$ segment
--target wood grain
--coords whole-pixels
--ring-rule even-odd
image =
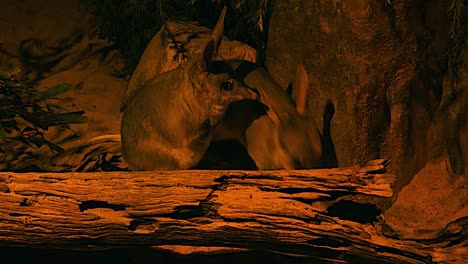
[[[376,160],[363,167],[311,170],[279,171],[206,171],[198,170],[137,172],[77,173],[0,173],[0,245],[13,245],[33,247],[88,249],[132,246],[145,247],[178,248],[176,245],[197,248],[220,248],[268,250],[285,253],[332,258],[338,261],[347,260],[351,254],[386,262],[427,263],[435,259],[446,260],[455,256],[466,256],[466,247],[448,247],[448,242],[423,243],[419,241],[407,241],[385,236],[383,230],[385,226],[377,208],[374,221],[352,217],[345,212],[339,213],[339,203],[362,209],[362,215],[372,214],[373,210],[367,211],[368,205],[353,200],[353,196],[392,197],[392,184],[395,176],[385,173],[385,160]],[[462,236],[465,231],[452,227],[451,238]],[[456,226],[464,226],[466,222],[461,222]]]

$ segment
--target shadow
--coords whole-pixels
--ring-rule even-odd
[[[212,142],[209,147],[201,161],[194,167],[191,169],[204,169],[227,170],[256,170],[257,168],[254,161],[252,159],[245,148],[241,144],[234,140],[222,140],[224,141]]]
[[[375,263],[376,259],[358,257],[350,253],[344,253],[340,257],[335,252],[331,253],[326,250],[317,250],[318,256],[290,256],[272,252],[256,250],[242,252],[211,254],[197,254],[183,255],[151,248],[122,248],[106,250],[78,250],[46,249],[15,247],[0,247],[0,252],[3,263],[13,263],[17,264],[28,263],[46,263],[50,264],[57,263],[77,264],[90,263],[109,263],[118,264],[123,263],[127,264],[166,263],[198,263],[209,264],[230,263],[234,264],[241,263],[266,263],[270,264],[293,263],[303,264],[310,263],[318,264],[323,263],[336,263],[339,258],[339,263]],[[379,262],[382,263],[390,263],[388,262]]]
[[[335,112],[335,109],[332,101],[328,100],[325,107],[323,115],[322,143],[323,163],[325,168],[331,168],[338,167],[338,163],[336,155],[335,147],[331,135],[331,121]]]

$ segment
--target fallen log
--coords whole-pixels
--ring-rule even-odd
[[[244,249],[265,250],[316,257],[335,261],[346,262],[356,256],[385,263],[427,263],[465,256],[466,250],[458,245],[453,248],[445,241],[422,242],[386,237],[384,233],[385,226],[380,216],[380,210],[374,205],[361,202],[363,197],[392,197],[393,175],[385,173],[385,160],[376,160],[362,167],[310,170],[280,171],[217,171],[197,170],[175,171],[75,173],[0,173],[0,246],[15,246],[72,249],[98,249],[122,247],[157,247],[179,251],[196,248],[215,251],[216,247],[235,250]],[[450,238],[466,235],[466,229],[450,232]],[[465,222],[458,225],[467,227]]]

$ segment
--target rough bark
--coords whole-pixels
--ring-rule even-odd
[[[269,250],[290,254],[299,254],[343,261],[357,256],[387,262],[423,263],[452,257],[459,258],[466,254],[466,249],[458,246],[449,247],[448,242],[424,241],[400,240],[384,236],[382,222],[377,220],[380,211],[375,205],[359,204],[359,196],[391,197],[394,175],[384,173],[384,160],[377,160],[364,167],[354,167],[335,169],[284,171],[203,171],[199,170],[179,171],[84,173],[0,173],[0,245],[83,249],[134,246],[139,247],[181,245],[196,247],[220,246],[224,247]],[[454,228],[466,225],[462,219],[440,234],[454,240],[466,236],[466,229]],[[355,216],[344,210],[351,207],[364,213]]]

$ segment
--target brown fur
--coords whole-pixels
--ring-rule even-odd
[[[208,42],[199,57],[190,62],[183,68],[164,73],[150,80],[131,97],[123,115],[121,128],[122,144],[122,155],[132,170],[184,169],[191,168],[199,162],[211,142],[213,126],[219,123],[230,102],[246,99],[257,99],[257,94],[226,73],[214,74],[207,71],[223,35],[222,27],[225,12],[224,8],[213,33],[213,39]],[[232,85],[232,89],[222,89],[227,86]]]
[[[255,70],[244,79],[248,85],[258,88],[263,103],[269,107],[267,114],[256,120],[249,126],[246,132],[246,142],[247,150],[259,169],[289,169],[316,168],[322,166],[322,146],[320,133],[313,119],[306,115],[306,102],[309,85],[307,73],[303,65],[298,65],[295,86],[296,92],[295,105],[290,99],[288,94],[269,75],[265,69],[260,68]],[[270,80],[267,82],[258,82],[258,80]]]

